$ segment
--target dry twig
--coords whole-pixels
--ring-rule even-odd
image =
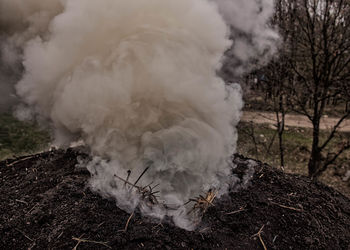
[[[134,188],[141,194],[141,198],[147,202],[148,202],[148,205],[152,205],[159,204],[159,203],[155,194],[159,193],[159,191],[153,191],[156,186],[157,188],[158,184],[153,187],[153,188],[150,186],[152,183],[144,187],[138,186],[136,185],[138,182],[148,169],[150,167],[147,167],[138,178],[135,183],[132,183],[127,180],[129,179],[126,180],[116,175],[113,175],[117,178],[124,182],[125,186],[127,184]]]
[[[214,206],[213,202],[217,194],[217,192],[215,191],[209,190],[205,197],[204,197],[201,195],[195,199],[190,199],[185,205],[189,203],[190,202],[195,202],[194,206],[193,207],[188,213],[188,214],[193,213],[197,211],[200,216],[201,216],[206,212],[209,207],[210,206]]]
[[[160,227],[164,228],[164,227],[162,223],[158,223],[158,224],[153,227],[152,228],[152,232],[155,228]]]
[[[18,229],[14,229],[23,235],[24,237],[33,242],[34,240],[29,237],[22,231]]]
[[[279,206],[279,207],[295,211],[299,212],[303,212],[303,210],[301,209],[296,208],[287,206],[273,202],[271,200],[271,204]]]
[[[107,242],[101,242],[90,240],[84,239],[73,237],[72,238],[73,240],[78,241],[78,242],[74,248],[72,249],[75,250],[76,250],[80,243],[83,242],[88,243],[92,243],[102,245],[110,249],[112,249],[108,244],[107,246]]]
[[[28,214],[32,212],[37,205],[39,205],[39,203],[37,203],[25,214]]]
[[[14,200],[16,201],[23,204],[28,205],[28,202],[22,200],[16,199]]]
[[[226,215],[231,215],[236,214],[242,212],[246,210],[245,207],[241,207],[240,209],[232,212],[226,213]]]
[[[128,226],[131,220],[134,215],[134,211],[129,217],[125,226],[124,230],[122,231],[127,232]]]
[[[135,182],[134,185],[135,187],[138,182],[147,171],[149,168],[149,166],[147,167],[146,168],[141,174]]]
[[[10,167],[24,161],[37,157],[34,155],[34,156],[30,156],[20,159],[8,164],[5,165],[8,167]]]
[[[259,231],[257,232],[259,233],[257,233],[250,237],[253,237],[251,238],[258,236],[259,239],[264,249],[265,250],[267,250],[267,248],[262,238],[261,234],[263,229],[264,229],[265,225],[263,225]]]
[[[211,227],[207,227],[203,229],[198,232],[203,233],[209,230],[210,228]]]

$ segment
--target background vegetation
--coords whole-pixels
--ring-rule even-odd
[[[255,124],[247,122],[241,122],[238,127],[238,133],[239,133],[237,149],[239,153],[247,157],[259,160],[270,165],[281,169],[279,153],[279,144],[276,136],[277,131],[275,126],[264,124]],[[290,173],[304,175],[308,176],[308,171],[307,167],[312,143],[312,129],[291,127],[287,127],[283,134],[283,139],[285,147],[285,164],[283,171]],[[336,189],[346,195],[350,197],[350,178],[346,176],[350,168],[350,152],[347,151],[339,157],[336,162],[329,167],[319,178],[318,180]],[[326,150],[333,151],[336,147],[341,142],[340,136],[330,144]],[[321,140],[325,139],[327,135],[327,131],[323,131],[319,134]],[[343,136],[350,137],[350,133],[343,133]]]
[[[0,114],[0,160],[3,160],[7,158],[12,158],[27,154],[34,153],[48,148],[50,140],[50,137],[48,132],[39,128],[38,124],[27,122],[23,122],[19,121],[9,114]]]
[[[275,159],[274,165],[278,165],[286,169],[291,166],[290,157],[296,157],[296,165],[300,156],[291,145],[303,149],[303,172],[313,179],[321,179],[328,175],[330,170],[345,164],[349,174],[348,157],[350,146],[350,134],[340,132],[339,129],[350,116],[350,2],[341,0],[277,0],[275,15],[271,24],[278,28],[281,35],[281,42],[278,55],[269,64],[262,67],[257,66],[258,70],[252,74],[246,76],[250,96],[246,97],[246,107],[255,110],[268,110],[275,113],[276,121],[273,127],[275,131],[270,141],[264,136],[266,145],[262,146],[261,138],[256,133],[263,135],[272,133],[259,127],[247,126],[243,132],[253,145],[253,151],[247,150],[258,157],[262,157],[259,146],[265,149],[263,160]],[[312,125],[312,129],[291,133],[285,125],[285,118],[287,113],[298,114],[307,118]],[[327,130],[321,130],[321,119],[326,115],[337,118],[337,122]]]

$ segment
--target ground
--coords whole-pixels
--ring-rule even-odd
[[[231,185],[231,191],[226,195],[214,201],[214,205],[208,209],[197,229],[191,232],[176,227],[167,219],[160,221],[144,217],[137,213],[130,219],[126,232],[124,230],[130,214],[120,210],[112,199],[103,198],[97,194],[92,193],[86,185],[90,173],[83,168],[76,166],[77,158],[87,158],[85,154],[76,149],[56,150],[22,158],[0,162],[0,234],[0,249],[74,249],[140,249],[263,249],[263,244],[268,249],[350,249],[350,200],[335,190],[302,176],[287,174],[265,164],[236,155],[233,159],[236,166],[233,171],[237,181]]]
[[[276,114],[271,112],[244,111],[241,120],[245,122],[252,122],[256,124],[269,124],[273,125],[277,124]],[[305,116],[294,114],[286,114],[285,121],[285,126],[297,127],[302,128],[312,128],[312,124],[310,120]],[[321,120],[320,129],[323,130],[332,129],[336,125],[340,118],[335,118],[324,116]],[[339,129],[340,132],[350,132],[350,119],[346,119],[342,124]]]

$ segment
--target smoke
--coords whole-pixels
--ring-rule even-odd
[[[160,206],[149,207],[142,204],[137,194],[129,195],[121,178],[127,179],[127,172],[131,171],[130,182],[134,183],[144,170],[149,167],[137,185],[144,186],[152,182],[158,184],[159,200],[167,205],[179,207],[190,199],[214,187],[221,194],[228,190],[231,165],[230,157],[236,149],[237,132],[235,127],[239,121],[242,104],[240,88],[237,84],[227,84],[216,74],[222,66],[223,55],[231,46],[229,23],[235,30],[251,35],[251,43],[244,45],[244,38],[235,37],[232,54],[241,64],[235,73],[242,72],[249,60],[272,45],[269,34],[261,34],[269,30],[265,27],[269,13],[254,11],[260,7],[254,0],[248,4],[243,1],[173,0],[68,0],[54,1],[28,0],[24,1],[2,0],[2,11],[8,15],[1,15],[2,28],[6,37],[6,43],[21,49],[21,53],[13,53],[15,61],[20,60],[24,68],[22,78],[16,85],[16,92],[23,104],[18,110],[18,114],[32,114],[38,118],[47,120],[54,127],[56,144],[67,145],[81,138],[89,148],[94,158],[87,166],[92,175],[90,184],[93,189],[108,197],[112,196],[123,209],[132,210],[139,206],[143,212],[161,218],[170,213],[177,225],[188,229],[192,227],[186,219],[186,213],[183,207],[175,212],[167,212]],[[11,51],[8,47],[2,45],[2,50]]]
[[[213,1],[217,2],[220,12],[224,17],[225,21],[231,26],[231,38],[233,42],[232,46],[229,51],[226,52],[226,56],[224,66],[222,70],[224,77],[230,79],[234,78],[248,72],[253,69],[265,65],[277,51],[277,44],[279,40],[278,34],[268,23],[274,12],[274,0],[213,0]]]
[[[62,11],[61,1],[57,0],[44,1],[40,0],[1,0],[0,3],[0,94],[0,113],[10,111],[18,101],[17,97],[15,95],[15,90],[14,86],[21,77],[22,71],[22,52],[27,41],[34,38],[39,35],[43,36],[48,33],[48,26],[53,17]]]

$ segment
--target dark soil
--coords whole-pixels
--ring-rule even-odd
[[[118,208],[113,200],[103,198],[89,190],[86,185],[89,175],[87,170],[76,167],[77,157],[87,157],[76,150],[69,149],[66,151],[56,150],[21,159],[9,160],[0,163],[0,249],[73,249],[78,242],[74,237],[91,241],[79,243],[77,249],[141,249],[263,249],[263,242],[268,249],[350,249],[350,200],[339,193],[321,184],[312,182],[305,177],[285,174],[274,168],[257,162],[253,176],[247,189],[239,188],[239,184],[226,196],[214,201],[215,206],[209,208],[197,230],[192,232],[186,231],[165,222],[160,223],[137,214],[131,220],[126,232],[122,232],[130,215]],[[249,160],[239,156],[234,156],[237,167],[234,172],[244,183]],[[257,234],[262,227],[260,240]],[[101,241],[107,244],[102,246]]]

